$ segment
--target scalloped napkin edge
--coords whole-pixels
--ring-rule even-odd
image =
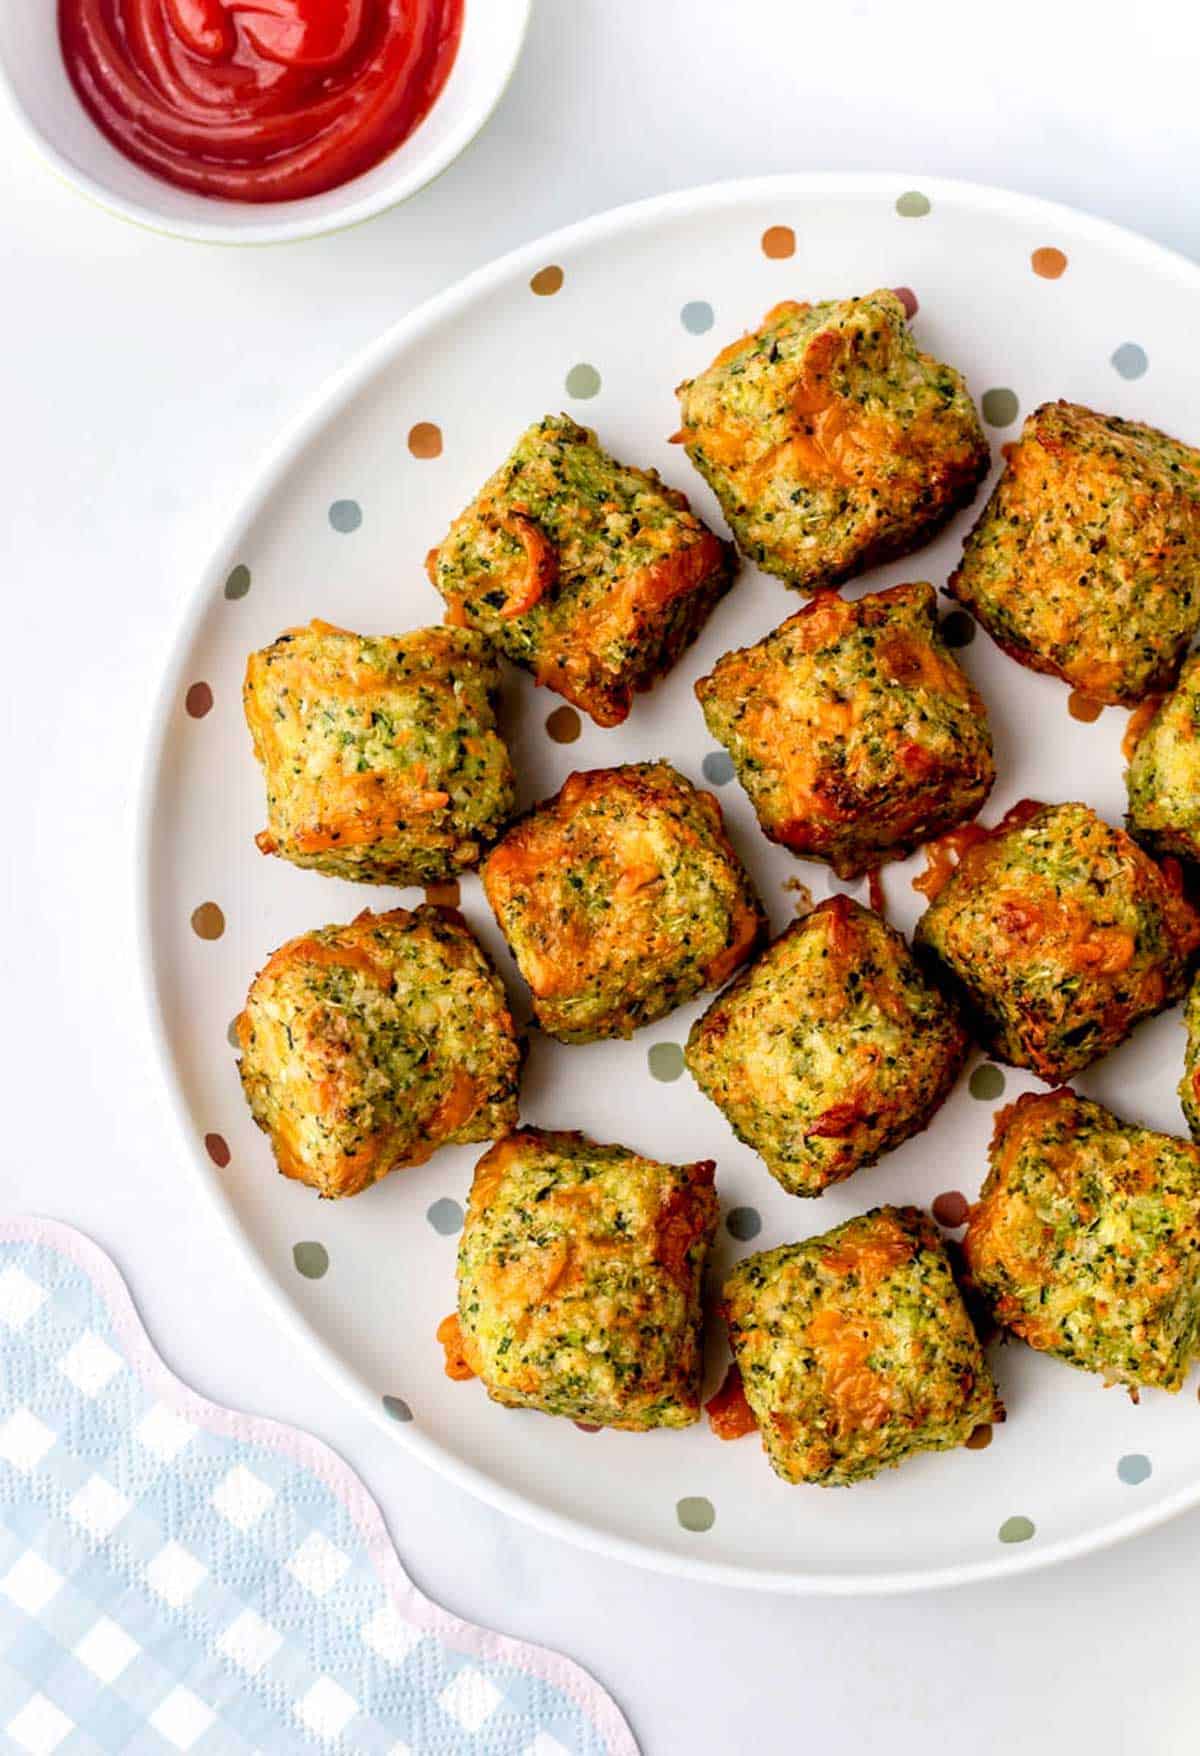
[[[420,1592],[407,1576],[377,1504],[357,1474],[332,1449],[311,1434],[269,1418],[236,1411],[202,1397],[166,1367],[141,1320],[123,1276],[109,1256],[87,1236],[67,1224],[37,1215],[0,1218],[0,1242],[39,1244],[51,1248],[69,1259],[87,1276],[104,1301],[129,1363],[144,1387],[193,1424],[219,1436],[243,1440],[281,1454],[310,1471],[345,1507],[361,1539],[366,1553],[391,1601],[404,1619],[458,1652],[509,1666],[559,1688],[593,1725],[609,1756],[641,1756],[631,1731],[617,1704],[579,1664],[552,1649],[524,1642],[457,1617]]]

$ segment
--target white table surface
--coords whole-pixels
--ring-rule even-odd
[[[68,192],[0,126],[3,518],[0,522],[5,648],[0,664],[6,848],[0,1053],[6,1096],[0,1175],[4,1205],[73,1221],[114,1254],[167,1361],[202,1393],[315,1431],[357,1468],[382,1506],[412,1577],[459,1614],[569,1650],[618,1696],[648,1756],[735,1751],[905,1754],[927,1749],[1154,1755],[1194,1749],[1200,1678],[1190,1650],[1200,1513],[1076,1564],[1009,1583],[885,1601],[790,1600],[697,1586],[599,1559],[508,1520],[443,1482],[333,1394],[291,1350],[256,1289],[241,1279],[188,1169],[149,1060],[132,948],[131,818],[148,712],[173,629],[231,500],[277,430],[328,371],[417,301],[512,245],[594,210],[670,188],[773,169],[889,169],[999,183],[1076,204],[1200,256],[1200,113],[1192,90],[1200,32],[1193,6],[1011,0],[1002,8],[863,0],[538,0],[525,60],[486,134],[440,182],[404,208],[345,235],[279,249],[235,251],[160,240],[107,217]]]

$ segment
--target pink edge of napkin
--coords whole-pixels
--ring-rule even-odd
[[[435,1635],[458,1652],[500,1662],[557,1686],[590,1720],[612,1756],[641,1756],[630,1729],[615,1701],[575,1661],[549,1649],[513,1638],[456,1617],[420,1592],[405,1573],[379,1508],[356,1473],[326,1443],[303,1431],[266,1418],[235,1411],[206,1400],[175,1376],[159,1356],[138,1314],[125,1281],[110,1257],[84,1234],[61,1222],[30,1215],[0,1219],[0,1240],[44,1244],[70,1259],[87,1275],[103,1297],[132,1367],[142,1382],[188,1420],[215,1433],[247,1440],[296,1460],[314,1474],[345,1505],[392,1600],[406,1619]]]

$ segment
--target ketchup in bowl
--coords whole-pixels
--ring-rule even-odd
[[[461,36],[463,0],[59,0],[59,31],[66,68],[84,105],[101,130],[128,157],[172,184],[212,197],[259,203],[292,200],[330,190],[369,169],[397,147],[426,116],[447,79]]]

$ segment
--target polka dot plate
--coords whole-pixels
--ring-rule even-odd
[[[441,617],[421,561],[529,420],[563,408],[593,427],[616,456],[656,466],[719,526],[711,496],[668,437],[678,422],[672,388],[781,299],[847,296],[887,284],[901,291],[922,346],[965,370],[996,455],[1035,404],[1060,395],[1199,438],[1193,336],[1200,270],[1148,243],[1058,207],[970,186],[879,176],[780,178],[675,195],[587,221],[491,265],[404,320],[330,384],[276,451],[221,540],[182,631],[153,734],[143,814],[144,937],[156,1032],[188,1146],[236,1246],[213,1272],[254,1274],[298,1338],[297,1370],[313,1365],[436,1467],[510,1512],[609,1552],[695,1576],[782,1590],[897,1590],[1028,1568],[1114,1540],[1200,1499],[1200,1415],[1194,1382],[1180,1397],[1125,1395],[1014,1343],[995,1352],[1009,1420],[958,1453],[924,1456],[849,1492],[788,1487],[773,1477],[753,1439],[721,1444],[706,1428],[631,1436],[503,1410],[444,1374],[433,1331],[454,1302],[454,1250],[476,1151],[448,1150],[351,1201],[329,1204],[278,1176],[243,1104],[228,1032],[254,970],[290,934],[419,895],[346,884],[260,858],[252,843],[265,807],[239,704],[245,655],[289,625],[317,616],[366,632],[399,632]],[[624,1042],[564,1048],[533,1034],[522,1102],[526,1120],[582,1130],[675,1161],[713,1156],[723,1208],[713,1283],[744,1253],[822,1230],[875,1203],[916,1201],[930,1207],[953,1237],[982,1178],[993,1111],[1032,1081],[975,1059],[930,1130],[814,1203],[788,1198],[691,1083],[679,1053],[699,1002]],[[797,862],[764,841],[724,756],[709,741],[691,686],[725,649],[759,638],[800,604],[779,582],[746,567],[696,645],[620,729],[601,731],[510,670],[504,711],[526,803],[554,791],[570,770],[661,755],[718,794],[776,927],[839,886],[822,866]],[[1121,739],[1126,720],[1016,666],[947,604],[946,629],[991,708],[1001,777],[986,818],[1023,796],[1087,800],[1113,821],[1123,812]],[[1125,1115],[1177,1132],[1182,1033],[1174,1013],[1151,1022],[1078,1084]],[[971,519],[965,513],[926,551],[853,584],[852,592],[916,578],[944,585]],[[466,879],[461,904],[509,980],[518,1019],[529,1008],[474,877]],[[884,872],[888,913],[907,930],[917,916],[912,862]],[[726,1356],[714,1322],[706,1390],[720,1382]]]

